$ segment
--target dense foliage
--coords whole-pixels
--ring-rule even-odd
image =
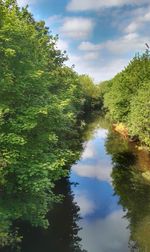
[[[78,158],[79,154],[80,144],[79,135],[84,124],[80,118],[85,105],[86,98],[84,84],[81,84],[80,78],[74,70],[65,66],[66,55],[57,49],[57,38],[51,34],[43,21],[36,22],[31,14],[29,13],[27,8],[20,9],[17,5],[15,0],[4,0],[0,2],[0,192],[1,196],[0,205],[0,247],[11,243],[19,239],[15,230],[12,236],[10,230],[12,221],[16,219],[30,220],[33,225],[47,227],[47,222],[45,216],[50,206],[57,198],[52,191],[56,180],[68,173],[65,167],[73,162]]]
[[[83,90],[85,100],[84,105],[84,111],[88,111],[87,112],[95,110],[102,110],[103,103],[102,94],[102,85],[96,85],[93,80],[92,78],[87,75],[80,75],[79,77],[81,85],[81,89]]]
[[[150,148],[150,107],[149,103],[150,85],[150,55],[148,49],[144,54],[135,56],[129,64],[122,72],[118,74],[111,80],[107,82],[107,88],[105,87],[103,96],[104,98],[104,105],[112,121],[116,123],[124,123],[125,127],[128,128],[129,135],[133,137],[134,136]]]
[[[142,143],[143,141],[150,149],[150,81],[143,83],[141,88],[139,89],[137,93],[133,99],[131,103],[131,108],[132,106],[131,112],[129,118],[129,123],[128,123],[130,130],[131,134],[137,135]]]

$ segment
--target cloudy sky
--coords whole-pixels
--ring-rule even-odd
[[[106,1],[102,0],[18,0],[19,5],[21,6],[29,4],[29,8],[37,19],[45,20],[47,27],[48,25],[53,34],[59,34],[59,40],[58,47],[63,50],[67,50],[69,58],[68,65],[70,66],[75,64],[76,72],[89,74],[97,82],[112,78],[115,74],[124,68],[132,57],[137,53],[145,50],[145,43],[150,43],[150,31],[149,27],[150,23],[150,0],[110,0]]]

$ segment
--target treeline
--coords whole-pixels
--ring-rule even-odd
[[[57,47],[57,37],[51,34],[43,21],[37,22],[27,8],[19,8],[15,0],[2,0],[0,3],[0,192],[1,196],[0,201],[0,246],[4,246],[14,241],[16,235],[11,233],[9,229],[12,225],[12,221],[16,219],[29,220],[33,225],[47,226],[47,222],[45,216],[49,208],[56,199],[53,190],[56,181],[67,174],[67,166],[79,158],[81,146],[80,134],[84,125],[83,118],[86,108],[90,109],[94,102],[98,103],[97,97],[93,96],[90,90],[94,90],[94,84],[88,76],[79,76],[73,69],[68,67],[64,64],[67,58],[65,52],[61,52]],[[89,89],[84,88],[88,84]],[[8,203],[11,208],[8,210]]]
[[[141,143],[146,146],[150,149],[150,55],[148,49],[147,51],[141,55],[140,54],[136,55],[126,68],[120,73],[115,76],[112,80],[104,82],[99,86],[101,86],[104,108],[107,113],[112,121],[117,124],[121,123],[124,127],[128,129],[129,136],[133,139],[140,140]]]

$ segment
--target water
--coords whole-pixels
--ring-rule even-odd
[[[106,251],[119,252],[128,252],[129,230],[126,228],[129,224],[127,220],[123,219],[124,213],[121,206],[118,205],[118,201],[119,199],[117,195],[114,195],[114,190],[112,184],[112,180],[111,176],[112,170],[112,163],[111,156],[107,154],[105,146],[105,142],[107,137],[108,131],[100,128],[93,134],[92,139],[88,141],[86,145],[81,159],[77,164],[73,166],[71,172],[70,181],[74,181],[80,184],[76,187],[71,187],[74,194],[74,200],[80,208],[80,214],[82,218],[78,224],[82,229],[79,233],[80,238],[82,239],[81,243],[83,248],[89,252],[102,252]]]
[[[133,251],[150,252],[150,184],[149,177],[150,161],[149,154],[142,151],[138,151],[134,144],[129,143],[113,132],[108,130],[107,122],[100,118],[88,126],[85,136],[83,152],[80,159],[72,166],[69,178],[64,179],[57,184],[56,192],[64,194],[64,199],[61,204],[55,204],[54,209],[47,214],[50,224],[48,230],[31,227],[28,222],[19,224],[20,232],[24,237],[21,246],[21,251],[26,252],[124,252]],[[14,250],[7,249],[2,252],[18,251]]]

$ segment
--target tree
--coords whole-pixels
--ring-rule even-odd
[[[66,55],[56,48],[56,42],[58,38],[51,34],[43,21],[36,22],[27,8],[19,9],[15,0],[9,0],[0,2],[0,105],[0,186],[2,197],[7,194],[7,198],[17,198],[16,208],[17,214],[13,216],[9,214],[5,216],[5,225],[1,225],[0,232],[0,246],[3,245],[3,237],[7,242],[12,240],[11,230],[12,220],[19,218],[25,218],[31,221],[35,225],[45,226],[45,217],[47,210],[57,198],[53,191],[54,186],[56,181],[67,174],[68,169],[65,169],[67,165],[73,163],[80,154],[77,147],[80,143],[79,138],[79,131],[81,122],[77,119],[83,104],[83,95],[78,76],[72,69],[65,66]],[[22,195],[26,201],[29,196],[34,200],[25,205],[26,210],[26,215],[18,210],[19,201],[18,197]],[[27,214],[29,209],[32,209],[33,217]],[[42,209],[39,202],[45,203]],[[37,203],[39,204],[39,211],[36,211]],[[31,218],[36,216],[36,221]],[[2,216],[4,217],[3,212],[2,208]]]
[[[127,123],[129,114],[131,109],[131,105],[130,104],[133,98],[137,93],[139,88],[143,85],[144,82],[150,80],[150,58],[149,53],[147,50],[142,56],[138,55],[133,58],[133,59],[125,69],[120,73],[115,76],[110,82],[110,90],[106,93],[104,97],[104,103],[106,108],[107,106],[109,113],[109,114],[112,120],[116,122],[122,122]]]
[[[100,110],[102,106],[102,103],[100,95],[99,86],[95,84],[94,83],[93,79],[87,75],[80,75],[79,78],[81,86],[82,91],[84,96],[84,110],[86,110],[88,112],[92,110]]]
[[[142,143],[148,146],[149,149],[150,147],[150,99],[149,101],[150,93],[150,82],[147,82],[142,85],[142,86],[138,91],[137,95],[134,98],[131,103],[131,112],[130,112],[128,125],[130,132],[131,135],[136,135]]]

